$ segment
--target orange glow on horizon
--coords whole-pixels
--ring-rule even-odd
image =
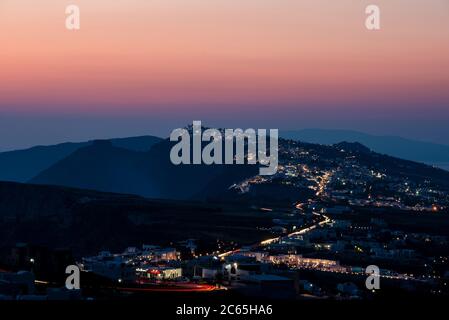
[[[37,109],[47,111],[74,110],[78,112],[105,111],[126,105],[129,110],[158,110],[171,105],[175,110],[207,105],[278,104],[291,105],[321,104],[331,111],[338,104],[372,102],[393,102],[405,108],[409,100],[448,101],[449,83],[449,3],[440,0],[420,1],[415,0],[377,1],[382,9],[382,31],[370,32],[364,28],[364,8],[371,1],[360,1],[298,0],[222,0],[210,1],[202,0],[104,1],[81,0],[73,1],[81,7],[81,31],[70,32],[64,28],[64,1],[42,0],[38,5],[32,0],[5,0],[0,5],[0,96],[0,111],[16,110],[31,111]]]

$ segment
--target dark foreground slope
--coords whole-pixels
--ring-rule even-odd
[[[224,209],[196,203],[154,200],[150,200],[134,196],[91,191],[61,187],[32,185],[6,182],[0,182],[0,247],[13,245],[18,242],[26,242],[54,247],[69,247],[78,255],[93,254],[103,249],[112,250],[122,250],[128,246],[139,246],[144,243],[157,244],[166,244],[191,238],[209,240],[223,239],[247,243],[252,243],[267,236],[256,228],[269,226],[272,220],[264,218],[256,213]]]

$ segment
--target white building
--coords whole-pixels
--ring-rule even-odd
[[[141,279],[158,280],[174,280],[178,279],[182,277],[182,269],[178,267],[160,266],[147,266],[149,267],[140,268],[136,269],[137,276]]]

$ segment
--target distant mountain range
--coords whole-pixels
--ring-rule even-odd
[[[403,159],[426,163],[432,165],[440,166],[445,169],[449,170],[449,145],[444,145],[412,140],[394,136],[379,136],[371,135],[355,131],[341,130],[306,129],[295,131],[282,131],[280,134],[282,138],[297,140],[312,143],[331,145],[345,141],[348,142],[357,142],[366,146],[376,152],[392,156]]]
[[[258,174],[258,167],[250,165],[190,165],[176,166],[171,163],[169,156],[173,142],[152,136],[143,136],[120,139],[100,140],[77,143],[67,143],[51,146],[41,146],[24,150],[0,153],[0,180],[46,185],[54,185],[85,189],[136,195],[152,198],[177,199],[196,199],[201,200],[224,197],[228,200],[236,195],[228,190],[230,186]],[[449,147],[413,141],[395,137],[377,137],[350,131],[304,130],[293,132],[282,132],[283,137],[295,140],[315,142],[296,144],[293,148],[300,148],[317,154],[321,159],[334,161],[337,166],[343,149],[347,153],[354,152],[360,155],[360,159],[365,159],[365,165],[391,169],[394,174],[402,172],[407,175],[414,175],[418,171],[423,177],[427,176],[437,181],[447,176],[446,172],[405,160],[395,158],[399,157],[424,162],[449,160]],[[265,195],[286,196],[290,193],[295,194],[296,190],[285,190],[278,195],[274,189],[259,191]],[[281,148],[289,145],[288,140],[279,139]],[[381,154],[396,155],[392,158]]]
[[[156,198],[186,200],[192,199],[199,200],[216,199],[226,200],[234,199],[237,195],[228,189],[233,185],[259,174],[257,165],[173,165],[170,160],[170,151],[174,143],[167,139],[156,144],[148,151],[134,151],[114,146],[111,141],[96,141],[92,144],[79,149],[40,173],[28,182],[35,184],[64,186],[78,188],[138,195],[150,198]],[[421,182],[427,179],[447,185],[449,180],[449,173],[429,166],[376,153],[359,143],[351,143],[345,142],[330,146],[297,142],[280,139],[279,146],[284,150],[302,150],[309,156],[296,158],[283,158],[289,154],[280,153],[280,163],[290,160],[317,165],[321,169],[331,166],[335,168],[342,166],[346,158],[356,155],[360,165],[379,170],[399,179],[411,179]],[[283,185],[272,184],[262,193],[264,198],[271,196],[286,197],[290,190],[284,190],[281,195],[275,192]]]
[[[394,136],[376,136],[354,131],[340,130],[305,129],[297,131],[281,131],[281,137],[305,142],[329,145],[333,145],[342,142],[358,142],[376,152],[400,158],[424,163],[437,166],[449,170],[449,146],[412,140]],[[0,181],[26,182],[32,179],[42,172],[81,148],[92,145],[93,141],[74,143],[65,143],[47,146],[36,146],[28,149],[4,152],[0,152]],[[109,139],[113,146],[133,151],[149,151],[155,145],[164,139],[152,136],[140,136],[127,138]]]
[[[87,146],[92,145],[93,141],[73,143],[65,143],[48,146],[37,146],[27,149],[0,153],[0,180],[4,181],[25,182],[31,179],[60,160],[68,156],[79,149]],[[114,146],[135,151],[142,151],[149,150],[156,143],[163,139],[152,136],[142,136],[129,138],[109,139]]]

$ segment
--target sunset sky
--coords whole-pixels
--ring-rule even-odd
[[[449,6],[448,0],[144,0],[0,0],[0,151],[33,145],[94,138],[150,134],[166,135],[173,129],[199,119],[208,126],[295,129],[312,127],[352,129],[382,135],[392,134],[423,140],[449,144]],[[376,3],[381,9],[381,31],[368,31],[365,27],[365,6]],[[81,31],[70,31],[65,28],[65,6],[76,3],[81,9]]]

